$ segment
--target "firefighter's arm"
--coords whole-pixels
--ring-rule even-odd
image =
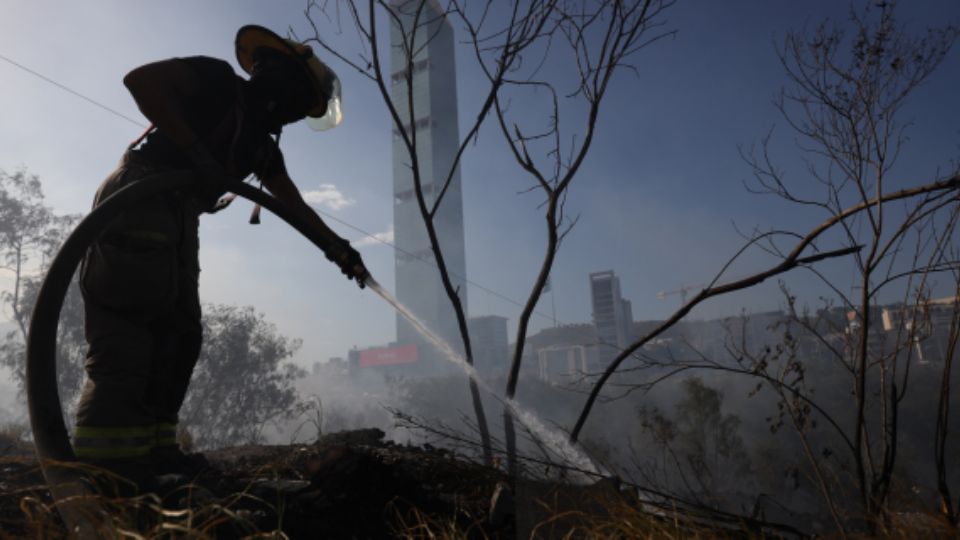
[[[325,251],[326,257],[339,266],[348,279],[354,279],[362,289],[365,285],[365,279],[369,274],[359,254],[347,241],[331,230],[315,211],[304,201],[300,192],[288,175],[284,172],[266,177],[263,183],[271,193],[286,206],[301,217],[320,237],[326,239],[326,243],[329,247]]]
[[[133,70],[125,76],[123,82],[146,118],[165,133],[179,147],[186,148],[197,142],[197,135],[188,124],[183,111],[182,104],[187,97],[197,92],[199,84],[191,69],[178,60],[165,60],[144,65]]]

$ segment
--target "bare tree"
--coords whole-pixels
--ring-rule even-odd
[[[566,81],[553,81],[534,72],[524,76],[511,75],[506,81],[507,88],[530,88],[546,90],[552,99],[552,120],[546,131],[524,129],[519,121],[512,120],[505,106],[509,101],[498,93],[495,102],[498,122],[515,160],[535,182],[535,187],[545,199],[545,216],[548,239],[540,270],[518,320],[517,337],[505,390],[507,399],[515,398],[529,321],[542,294],[563,238],[574,226],[576,219],[567,220],[564,212],[568,189],[589,152],[598,128],[597,123],[604,98],[615,75],[621,71],[636,70],[633,57],[645,46],[673,33],[662,29],[661,15],[673,2],[648,0],[629,2],[614,1],[555,4],[555,30],[575,57],[578,75],[567,95],[577,97],[586,105],[583,117],[579,118],[581,127],[580,137],[572,140],[568,149],[562,135],[560,122],[565,116],[559,102],[558,91]],[[515,472],[515,436],[510,408],[504,408],[504,419],[511,472]],[[471,40],[479,57],[486,39],[471,27]],[[541,156],[536,156],[531,148],[541,140],[550,140]]]
[[[958,208],[956,190],[933,192],[916,200],[902,212],[879,201],[889,185],[899,185],[894,170],[906,139],[906,123],[899,117],[906,99],[940,64],[956,39],[957,29],[950,26],[917,36],[907,33],[895,18],[895,2],[886,2],[849,14],[854,33],[848,37],[838,26],[822,24],[809,34],[789,34],[779,55],[792,86],[782,92],[777,104],[781,114],[800,138],[810,174],[828,192],[824,201],[807,197],[789,185],[767,156],[752,161],[761,190],[798,204],[816,207],[835,217],[849,204],[865,205],[854,219],[841,221],[842,235],[848,245],[866,245],[853,257],[859,282],[852,296],[832,286],[853,316],[846,358],[853,384],[855,415],[852,442],[861,503],[868,518],[883,516],[896,457],[898,437],[898,407],[904,398],[913,361],[912,346],[917,337],[917,309],[910,315],[914,320],[897,329],[893,344],[877,344],[876,298],[891,287],[900,287],[905,300],[915,294],[915,304],[922,304],[931,274],[957,269],[958,260],[949,258]],[[880,391],[874,400],[871,385]]]
[[[413,80],[419,53],[435,35],[436,30],[431,30],[431,24],[448,16],[447,12],[437,13],[425,2],[388,2],[384,0],[369,0],[365,14],[355,2],[336,2],[337,25],[341,23],[339,18],[342,14],[359,35],[362,50],[355,59],[329,45],[317,25],[317,19],[329,16],[329,6],[309,1],[305,14],[315,34],[306,41],[314,41],[376,85],[393,121],[395,134],[400,137],[409,159],[408,166],[412,175],[414,194],[430,243],[432,254],[446,293],[453,307],[468,364],[473,365],[473,355],[467,327],[466,315],[460,293],[448,268],[438,235],[435,217],[459,168],[460,159],[470,138],[475,135],[492,102],[492,96],[487,99],[476,120],[460,143],[457,153],[440,186],[430,185],[430,200],[424,190],[423,169],[418,143],[417,111],[415,107]],[[399,82],[405,86],[405,102],[396,102],[391,94],[392,78],[385,70],[380,41],[382,37],[378,24],[378,9],[385,14],[389,25],[399,28],[399,39],[391,46],[400,50],[401,64],[387,68],[403,75]],[[488,426],[477,383],[471,379],[469,384],[474,410],[482,436],[485,461],[489,464],[493,462]]]
[[[428,196],[424,193],[415,122],[409,120],[417,117],[412,96],[417,54],[429,38],[432,19],[426,1],[400,1],[370,0],[364,13],[352,2],[337,2],[336,16],[344,15],[360,37],[362,51],[355,56],[337,49],[324,39],[315,22],[321,13],[332,19],[332,6],[310,3],[306,14],[314,29],[312,40],[376,84],[409,157],[415,193],[443,285],[456,314],[467,362],[473,364],[472,351],[463,306],[445,263],[434,220],[467,148],[491,114],[521,170],[534,182],[529,190],[541,193],[548,238],[542,263],[518,320],[516,345],[504,390],[509,401],[515,397],[529,322],[552,268],[563,237],[576,222],[564,213],[567,193],[592,145],[604,97],[617,73],[634,70],[633,58],[644,46],[672,33],[662,30],[661,15],[673,2],[669,0],[562,1],[558,0],[501,3],[489,1],[472,4],[455,0],[447,2],[441,16],[462,29],[460,36],[471,47],[476,64],[485,76],[482,98],[478,101],[444,182]],[[403,38],[393,45],[402,51],[403,65],[391,66],[405,88],[406,99],[396,102],[390,92],[391,81],[383,72],[377,11],[382,12],[390,24],[400,28]],[[548,112],[533,123],[521,118],[510,109],[512,101],[535,92],[548,96]],[[471,381],[470,386],[487,461],[491,462],[489,435],[476,384]],[[570,54],[576,71],[557,75],[542,66],[559,54]],[[508,452],[513,456],[515,441],[512,417],[508,406],[505,410]],[[561,119],[580,113],[571,131],[561,130]],[[511,471],[515,473],[515,458],[510,457]],[[578,102],[586,107],[572,107]]]
[[[934,447],[937,488],[940,498],[940,511],[945,520],[954,527],[960,526],[960,497],[954,504],[948,479],[951,466],[956,468],[956,462],[948,458],[947,444],[951,419],[950,413],[951,389],[955,374],[953,368],[958,355],[958,342],[960,342],[960,270],[953,270],[954,296],[949,332],[943,352],[943,365],[937,397],[936,423],[934,438]],[[960,258],[955,250],[951,255],[955,260]]]
[[[713,360],[672,366],[675,373],[697,368],[730,370],[762,380],[777,392],[787,419],[799,434],[817,483],[842,535],[846,520],[837,502],[843,482],[836,471],[830,471],[805,435],[817,417],[835,429],[852,462],[862,515],[874,526],[884,523],[899,443],[899,413],[916,359],[913,347],[922,336],[922,319],[934,275],[958,272],[955,229],[960,209],[960,178],[955,171],[947,175],[933,174],[933,181],[905,180],[894,167],[907,138],[899,114],[910,94],[938,67],[957,37],[957,28],[949,26],[914,37],[895,21],[895,2],[884,2],[849,14],[853,35],[825,22],[808,34],[789,34],[778,54],[791,84],[778,98],[777,107],[798,138],[810,181],[789,183],[772,159],[769,135],[758,150],[743,152],[757,179],[751,191],[775,196],[804,207],[818,210],[827,217],[821,224],[804,233],[769,232],[751,237],[747,246],[757,246],[782,259],[776,265],[747,278],[720,285],[719,276],[664,323],[620,354],[597,381],[571,435],[576,439],[601,388],[629,355],[683,318],[694,306],[709,298],[751,286],[799,266],[815,274],[838,299],[847,321],[839,330],[840,341],[829,341],[794,310],[794,299],[787,294],[793,320],[810,331],[849,377],[853,403],[838,411],[827,411],[805,385],[804,363],[788,347],[778,352],[780,363],[768,355],[745,357],[737,351],[742,364],[725,366]],[[851,255],[858,284],[850,295],[811,263],[841,254]],[[881,329],[877,299],[899,293],[905,306],[903,324],[889,331]],[[950,379],[942,380],[938,421],[946,431]],[[956,521],[945,479],[940,490],[945,514]],[[806,257],[801,253],[827,243],[840,248]],[[938,431],[937,448],[942,453],[946,433]],[[949,377],[953,357],[945,359],[945,376]],[[789,251],[780,246],[785,239],[795,242]]]

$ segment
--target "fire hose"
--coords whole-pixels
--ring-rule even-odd
[[[158,173],[146,177],[123,188],[110,196],[89,213],[68,237],[54,258],[41,286],[31,318],[27,342],[26,380],[29,414],[37,453],[43,473],[61,517],[72,536],[95,538],[108,531],[104,513],[81,477],[65,423],[58,391],[56,367],[57,329],[64,298],[77,267],[89,247],[116,217],[138,203],[159,194],[192,188],[196,181],[196,172],[184,170]],[[226,190],[252,201],[268,209],[293,227],[320,249],[326,251],[329,246],[327,239],[317,234],[296,214],[274,197],[259,189],[239,181],[231,181],[226,186]]]

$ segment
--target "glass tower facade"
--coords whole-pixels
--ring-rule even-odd
[[[400,16],[391,22],[391,98],[408,133],[416,137],[416,155],[424,197],[428,208],[432,208],[450,172],[459,143],[458,114],[453,30],[435,0],[393,0],[392,5]],[[393,159],[394,227],[396,249],[395,270],[395,289],[398,300],[409,308],[432,330],[456,348],[460,348],[461,341],[454,311],[442,284],[415,192],[411,156],[398,130],[394,128],[392,150]],[[450,184],[434,219],[435,228],[447,268],[466,310],[466,278],[462,198],[460,172],[458,168],[453,171]],[[417,344],[420,352],[420,365],[433,363],[435,352],[406,320],[397,315],[397,340],[400,345]],[[412,34],[415,53],[410,63],[403,45]],[[410,109],[407,81],[408,73],[412,80],[412,116]],[[417,29],[414,31],[414,14],[421,8]]]

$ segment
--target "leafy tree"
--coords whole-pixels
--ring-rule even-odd
[[[298,398],[291,383],[304,372],[291,365],[281,364],[299,348],[299,342],[282,336],[251,307],[208,306],[203,320],[205,343],[182,414],[185,424],[194,430],[194,445],[201,448],[262,441],[260,430],[265,422],[288,416]],[[0,267],[13,276],[11,288],[0,291],[0,304],[10,315],[15,327],[0,339],[0,364],[10,370],[21,392],[25,387],[25,346],[31,313],[45,272],[56,251],[79,220],[77,215],[60,216],[45,204],[40,179],[23,171],[10,174],[0,170]],[[83,300],[75,279],[69,288],[61,313],[58,332],[57,374],[61,399],[71,416],[84,381],[83,362],[87,349],[84,333]]]
[[[45,203],[40,180],[23,170],[10,174],[0,169],[0,268],[13,277],[11,289],[0,291],[0,303],[11,318],[16,328],[6,333],[0,345],[0,365],[8,367],[22,392],[25,380],[25,346],[30,317],[47,265],[66,236],[79,219],[77,215],[57,215]],[[58,333],[57,367],[60,396],[71,412],[83,380],[82,360],[86,347],[83,332],[83,308],[78,286],[74,279],[64,301]]]
[[[694,499],[713,498],[715,502],[721,500],[718,496],[735,488],[740,489],[744,477],[750,473],[751,464],[739,431],[741,420],[737,415],[722,413],[723,393],[706,385],[700,378],[692,377],[682,381],[680,388],[683,397],[675,404],[673,414],[665,414],[657,408],[648,409],[642,405],[638,410],[642,430],[660,448],[660,462],[653,464],[673,483],[681,483]]]
[[[283,361],[291,357],[300,346],[300,342],[283,336],[253,308],[221,305],[206,305],[203,319],[204,347],[181,413],[181,421],[192,433],[194,444],[199,448],[211,448],[263,441],[262,427],[269,422],[289,419],[295,414],[298,397],[293,386],[295,380],[306,375],[305,371]]]

